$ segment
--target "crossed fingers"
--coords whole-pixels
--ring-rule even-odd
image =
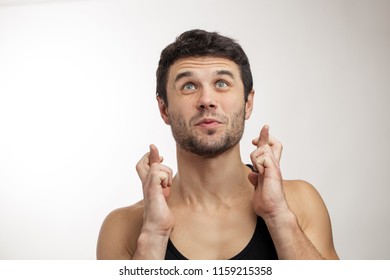
[[[279,168],[279,166],[282,150],[283,148],[281,143],[269,134],[269,127],[270,126],[266,125],[261,129],[259,137],[252,140],[252,143],[258,148],[253,152],[251,154],[251,159],[254,166],[255,170],[259,172],[259,174],[263,175],[265,171],[265,168],[269,168],[274,167]]]
[[[269,134],[269,126],[265,125],[261,131],[259,136],[252,140],[252,144],[258,147],[262,145],[267,144],[271,147],[277,161],[280,162],[281,156],[283,150],[283,146],[282,145],[276,138]],[[263,138],[262,141],[259,141],[262,135]],[[263,131],[263,130],[267,130],[268,131]]]
[[[143,156],[136,166],[137,172],[141,180],[143,185],[144,195],[149,193],[154,192],[154,188],[150,188],[151,184],[155,186],[159,185],[161,186],[164,197],[168,197],[170,192],[170,188],[169,188],[172,184],[172,180],[173,174],[172,169],[162,164],[163,158],[159,154],[157,147],[152,144],[150,147],[150,151]]]

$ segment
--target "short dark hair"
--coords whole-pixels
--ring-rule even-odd
[[[174,64],[178,59],[189,57],[195,57],[210,56],[230,59],[238,65],[240,69],[241,78],[244,86],[244,98],[246,103],[249,94],[253,88],[253,79],[248,58],[241,46],[234,40],[228,37],[223,36],[216,32],[208,32],[203,30],[196,29],[187,31],[178,36],[175,41],[166,47],[161,53],[159,62],[156,74],[157,78],[156,94],[162,98],[166,106],[168,106],[167,94],[166,90],[169,70],[170,66]]]

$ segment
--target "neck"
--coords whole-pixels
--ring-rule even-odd
[[[242,197],[242,193],[248,191],[248,181],[247,177],[250,170],[242,163],[238,144],[220,155],[212,158],[205,158],[183,150],[177,147],[177,152],[178,172],[174,179],[174,184],[181,201],[192,204],[208,204],[212,203],[217,204],[226,204],[238,197]]]

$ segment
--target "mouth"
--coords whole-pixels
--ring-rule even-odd
[[[206,128],[214,128],[220,125],[222,122],[216,119],[206,118],[204,118],[200,120],[194,125],[201,127]]]

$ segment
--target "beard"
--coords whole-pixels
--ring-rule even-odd
[[[200,156],[202,157],[209,158],[215,157],[228,150],[238,144],[242,137],[244,131],[245,115],[245,107],[231,114],[230,120],[227,116],[222,116],[217,114],[213,111],[201,111],[191,118],[187,125],[183,116],[180,114],[169,113],[169,117],[172,134],[176,142],[182,149]],[[208,117],[212,117],[216,118],[227,126],[223,132],[218,132],[221,128],[216,129],[212,128],[208,129],[204,132],[199,132],[194,129],[196,122],[202,118],[206,118]],[[219,133],[220,136],[215,135]]]

